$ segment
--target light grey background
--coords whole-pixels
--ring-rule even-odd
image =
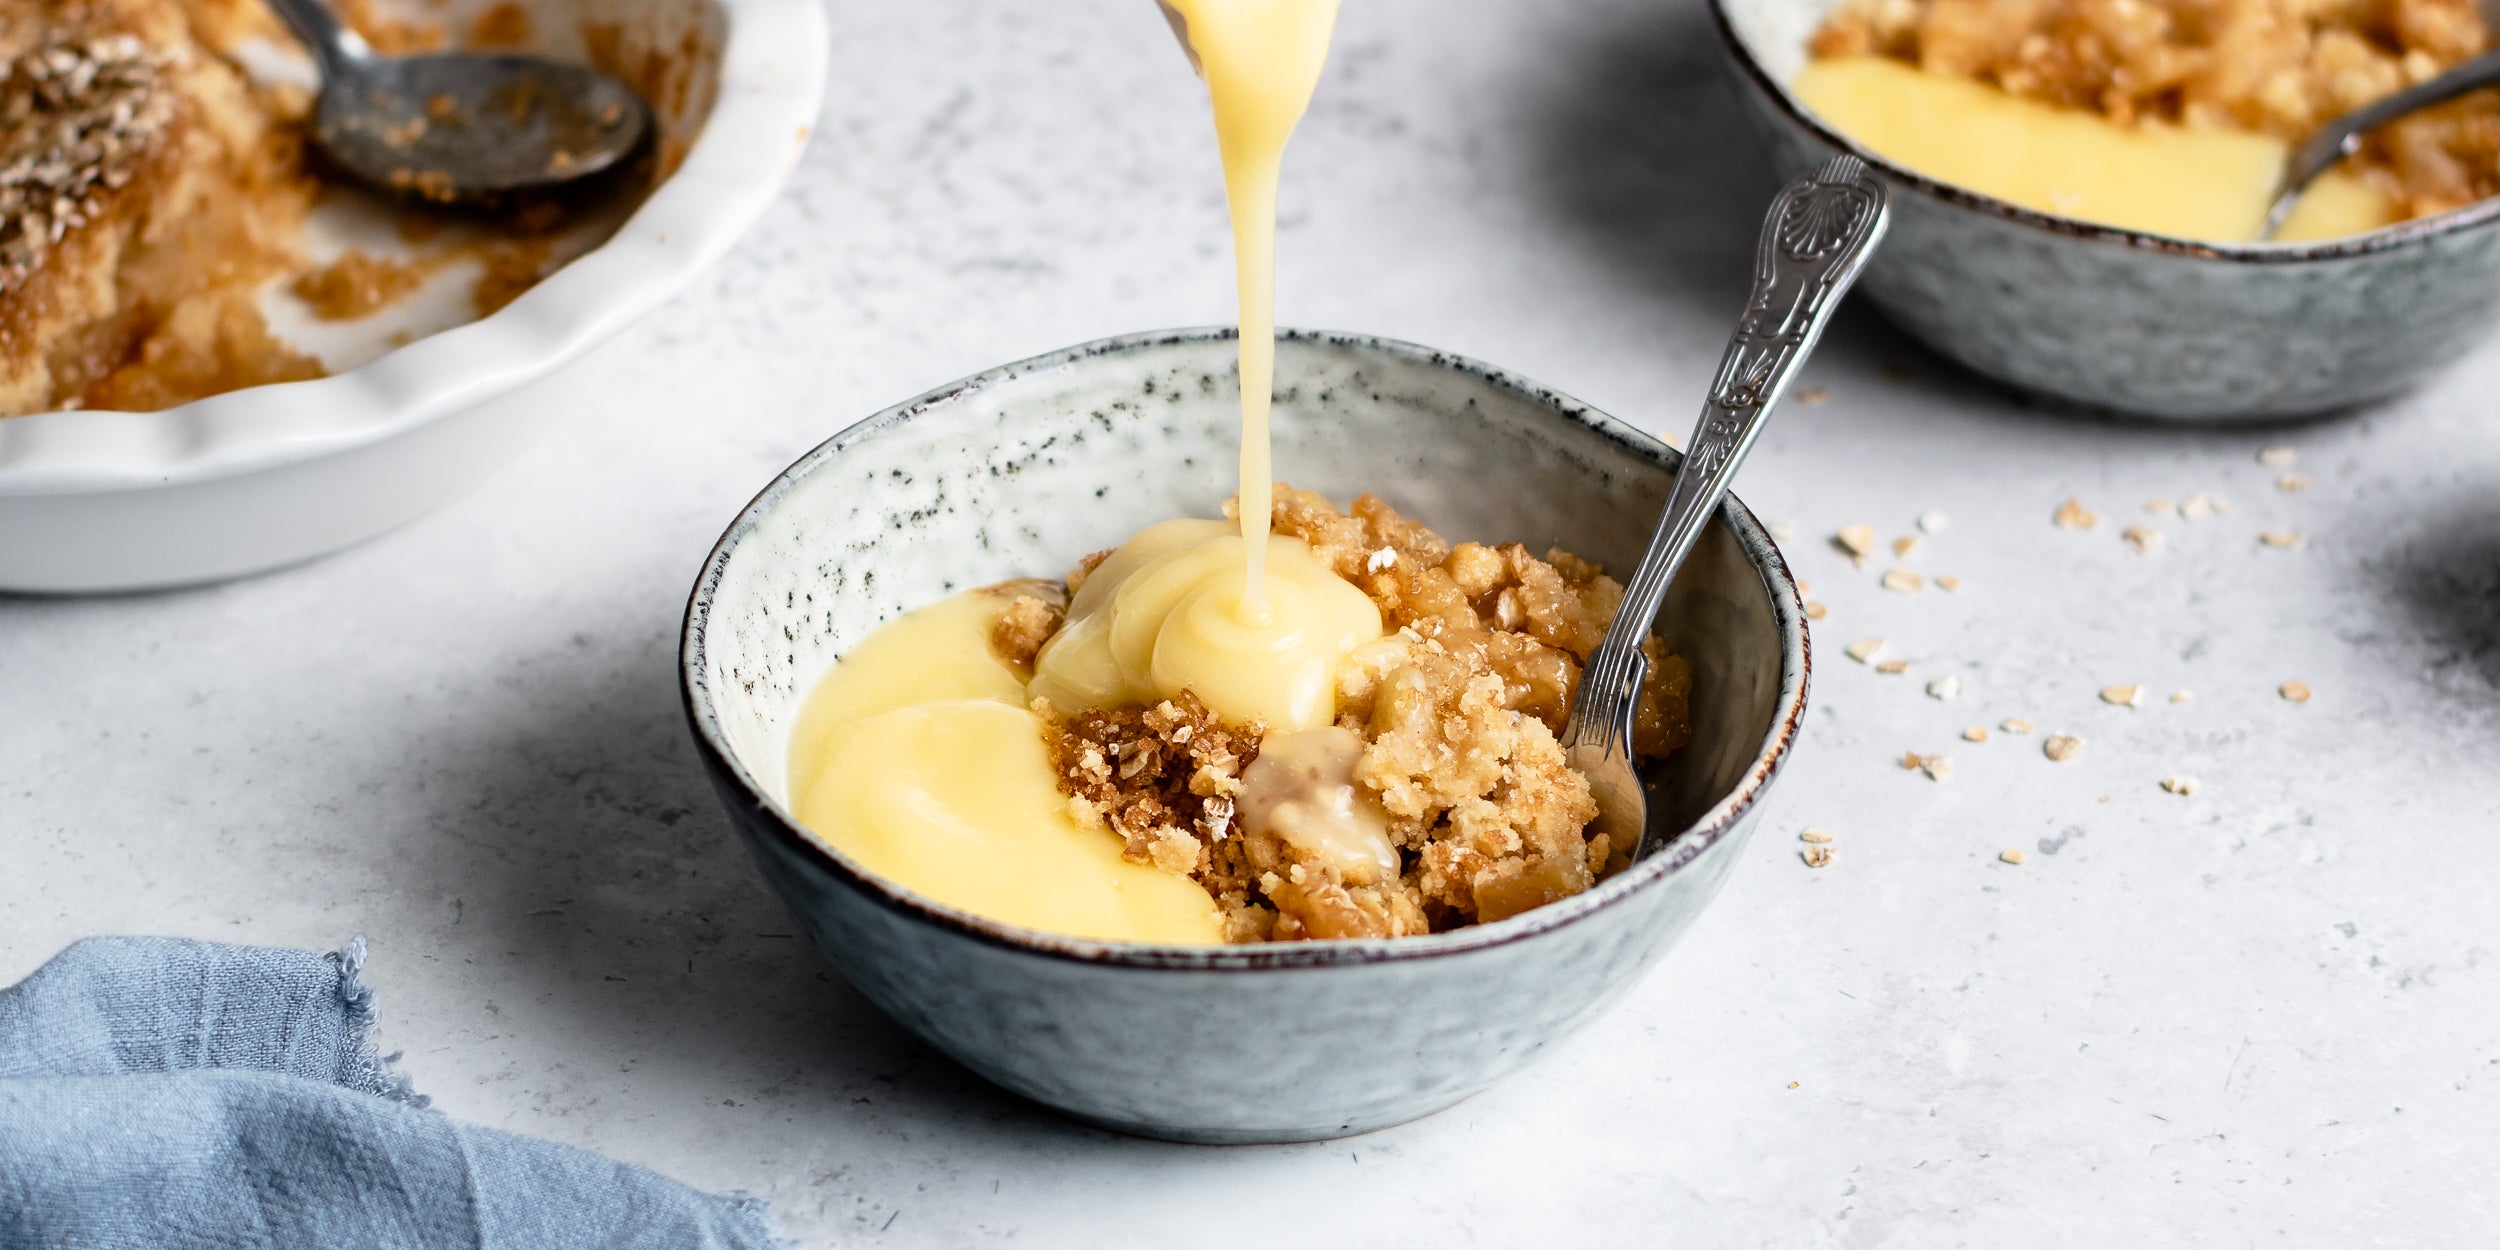
[[[995,1092],[900,1034],[817,966],[734,845],[686,745],[670,674],[679,608],[702,554],[737,507],[781,465],[861,413],[1000,361],[1118,331],[1226,319],[1232,294],[1219,185],[1201,99],[1145,0],[837,2],[832,99],[792,191],[727,264],[575,373],[570,430],[441,515],[322,563],[211,590],[86,601],[0,600],[0,981],[88,932],[156,932],[319,947],[369,933],[388,1040],[447,1112],[768,1195],[791,1230],[820,1245],[1394,1244],[1987,1245],[2456,1245],[2487,1238],[2500,1208],[2500,994],[2489,928],[2500,707],[2500,353],[2484,351],[2428,390],[2365,414],[2268,432],[2184,433],[2047,412],[1944,367],[1862,313],[1846,313],[1805,377],[1829,402],[1785,408],[1739,484],[1826,604],[1810,728],[1745,863],[1711,914],[1618,1012],[1528,1073],[1438,1118],[1350,1142],[1279,1148],[1175,1148],[1083,1130]],[[1349,0],[1331,68],[1287,171],[1280,305],[1288,323],[1385,333],[1483,357],[1661,431],[1687,423],[1736,309],[1764,174],[1751,159],[1691,0]],[[1909,563],[1966,580],[1960,595],[1886,593],[1823,540],[1852,521],[1898,536],[1931,508],[1952,519]],[[2033,738],[1960,743],[1961,726],[2017,714],[2090,740],[2079,760],[2051,765]],[[2196,523],[2143,516],[2144,501],[2205,491],[2234,510]],[[2310,491],[2279,494],[2256,452],[2296,445]],[[1840,654],[1871,635],[1914,666],[1886,677]],[[1795,832],[1835,828],[1836,863],[1804,868]],[[2104,514],[2091,533],[2049,525],[2069,494]],[[1896,766],[1905,749],[1951,755],[1941,784]],[[2144,682],[2144,708],[2104,706],[2096,689]],[[2139,556],[2115,532],[2141,521],[2168,540]],[[1968,684],[1953,704],[1920,692],[1947,671]],[[2262,529],[2305,531],[2301,550],[2261,549]],[[2203,781],[2192,799],[2156,788],[2171,773]],[[2275,696],[2294,677],[2318,692],[2305,707]]]

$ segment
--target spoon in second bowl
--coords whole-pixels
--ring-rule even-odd
[[[1858,159],[1844,154],[1785,186],[1770,206],[1758,244],[1752,294],[1726,351],[1646,552],[1628,581],[1616,616],[1584,667],[1561,738],[1571,764],[1589,780],[1599,809],[1596,825],[1614,847],[1628,847],[1631,862],[1654,847],[1647,836],[1646,799],[1633,762],[1634,711],[1649,667],[1640,645],[1647,638],[1671,581],[1727,495],[1733,474],[1887,228],[1887,191]]]
[[[2367,133],[2410,114],[2489,86],[2500,85],[2500,50],[2465,61],[2436,76],[2365,105],[2324,124],[2290,154],[2257,240],[2271,242],[2288,221],[2301,196],[2319,177],[2358,150]]]
[[[340,170],[387,193],[441,204],[494,205],[516,195],[548,191],[609,171],[636,154],[652,130],[650,110],[640,96],[616,78],[587,67],[516,55],[451,53],[400,57],[379,56],[317,0],[271,0],[272,6],[310,51],[322,79],[311,131],[316,146]]]

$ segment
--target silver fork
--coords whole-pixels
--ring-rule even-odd
[[[1649,634],[1667,588],[1725,497],[1737,468],[1886,229],[1889,205],[1883,184],[1855,157],[1842,155],[1782,188],[1770,207],[1758,242],[1753,291],[1731,339],[1645,554],[1629,579],[1619,611],[1584,668],[1561,739],[1574,767],[1590,780],[1600,811],[1595,825],[1636,860],[1654,848],[1647,835],[1646,800],[1633,763],[1633,713],[1649,665],[1639,646]]]

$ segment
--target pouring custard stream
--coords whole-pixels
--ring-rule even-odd
[[[1247,558],[1244,591],[1239,610],[1245,622],[1265,625],[1269,608],[1265,571],[1273,482],[1269,429],[1274,363],[1274,260],[1278,189],[1284,149],[1313,94],[1328,51],[1339,0],[1161,0],[1205,81],[1210,95],[1227,192],[1237,271],[1241,408],[1238,509]]]

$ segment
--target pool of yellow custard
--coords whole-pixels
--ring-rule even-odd
[[[1791,86],[1798,99],[1845,135],[1887,159],[1929,177],[2038,211],[2093,223],[2200,241],[2232,243],[2253,242],[2261,229],[2290,148],[2278,138],[2241,131],[2185,128],[2151,123],[2122,126],[2097,114],[2020,99],[1983,83],[1931,73],[1885,57],[1851,56],[1809,61]],[[2395,204],[2360,180],[2332,170],[2305,192],[2276,241],[2291,242],[2349,236],[2385,227],[2399,218]]]
[[[1079,826],[1059,789],[1039,718],[1026,706],[1025,681],[990,645],[996,622],[1022,588],[1049,589],[1043,583],[1011,583],[956,594],[891,621],[850,650],[808,697],[792,734],[790,773],[793,809],[805,828],[879,877],[941,903],[1013,925],[1089,938],[1169,944],[1214,944],[1223,940],[1217,906],[1205,890],[1184,876],[1123,859],[1120,839]]]

